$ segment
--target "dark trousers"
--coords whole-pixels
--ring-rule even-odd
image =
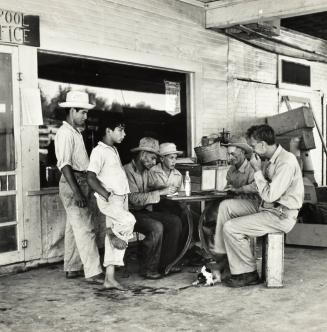
[[[162,213],[162,212],[166,213],[166,211],[169,211],[169,213],[179,217],[180,221],[181,219],[182,229],[180,239],[178,245],[178,252],[181,252],[185,245],[185,243],[187,239],[189,230],[186,211],[185,213],[186,206],[183,205],[183,203],[165,200],[161,200],[161,201],[153,206],[154,211]]]
[[[180,218],[176,215],[165,212],[155,212],[144,210],[140,211],[132,211],[133,214],[136,220],[134,231],[142,233],[146,238],[140,244],[141,253],[140,272],[143,273],[147,271],[158,271],[162,273],[167,265],[171,263],[177,256],[179,243],[182,231],[182,223]]]

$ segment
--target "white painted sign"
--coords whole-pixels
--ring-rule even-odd
[[[165,81],[165,111],[171,115],[176,115],[180,113],[181,112],[180,95],[180,83],[176,82]]]

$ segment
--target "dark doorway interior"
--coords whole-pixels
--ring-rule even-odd
[[[127,135],[124,141],[118,147],[123,164],[129,162],[131,157],[130,148],[137,146],[140,138],[144,136],[151,136],[156,138],[161,142],[174,142],[180,150],[187,152],[187,121],[186,98],[186,74],[162,70],[109,62],[38,52],[38,76],[40,80],[65,84],[82,86],[89,87],[112,89],[123,92],[133,91],[151,94],[151,98],[162,95],[160,100],[164,100],[165,92],[165,81],[175,82],[180,84],[180,113],[173,116],[164,111],[165,107],[164,102],[155,108],[150,106],[148,100],[140,100],[135,105],[125,102],[111,104],[114,100],[107,100],[107,104],[95,97],[96,106],[94,110],[89,111],[88,125],[85,131],[85,142],[89,153],[96,142],[94,133],[99,115],[106,111],[110,117],[110,112],[117,111],[122,111],[127,121]],[[65,92],[56,96],[51,96],[52,107],[53,113],[49,105],[50,101],[44,102],[48,105],[43,110],[46,125],[55,121],[55,109],[54,104],[63,99]],[[50,142],[47,156],[43,162],[47,168],[55,163],[53,156],[53,142]],[[47,181],[42,181],[44,186],[55,185]]]

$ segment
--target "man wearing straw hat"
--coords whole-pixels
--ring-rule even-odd
[[[257,201],[243,199],[225,200],[223,204],[222,214],[224,247],[227,254],[232,276],[224,282],[228,287],[240,287],[257,284],[260,280],[257,270],[255,258],[251,249],[249,238],[262,236],[268,233],[281,232],[288,233],[295,225],[298,212],[302,205],[304,196],[304,189],[301,169],[295,156],[276,143],[274,130],[269,125],[260,125],[249,128],[247,133],[250,144],[254,151],[250,160],[250,164],[254,170],[254,177],[261,200]],[[262,167],[261,158],[268,159],[267,163]]]
[[[89,97],[86,92],[76,91],[71,91],[67,93],[65,102],[58,104],[61,108],[65,109],[66,115],[66,120],[59,129],[55,138],[55,149],[57,160],[57,165],[62,173],[59,185],[59,193],[67,215],[66,221],[65,238],[64,268],[67,278],[76,278],[82,275],[83,267],[85,277],[88,282],[102,283],[103,279],[98,250],[96,243],[95,235],[91,219],[91,213],[88,206],[89,192],[89,188],[86,179],[86,172],[89,164],[89,160],[81,133],[80,128],[84,126],[87,116],[88,111],[95,106],[89,103]]]
[[[163,274],[165,269],[175,258],[177,254],[179,241],[182,230],[182,223],[179,217],[169,212],[161,212],[153,211],[153,205],[159,203],[161,195],[173,194],[177,188],[169,185],[161,189],[151,190],[148,185],[148,174],[150,169],[154,166],[159,155],[159,143],[156,139],[149,137],[145,137],[140,140],[138,147],[131,149],[131,152],[137,153],[131,162],[124,166],[130,187],[129,202],[130,209],[136,218],[136,222],[134,230],[145,235],[145,239],[141,242],[141,261],[140,274],[147,279],[159,279]],[[181,268],[173,267],[169,272],[179,272]]]
[[[245,137],[239,136],[232,136],[228,144],[226,144],[229,161],[229,163],[231,166],[228,171],[226,176],[227,184],[225,190],[232,192],[236,194],[244,195],[257,194],[257,189],[254,180],[254,171],[246,157],[250,157],[252,153],[252,149],[246,141]],[[245,196],[247,198],[249,197]]]
[[[160,158],[161,162],[156,165],[152,167],[149,173],[149,187],[152,189],[161,189],[165,187],[171,186],[175,187],[176,192],[184,190],[183,183],[183,179],[182,175],[175,167],[177,156],[182,154],[182,151],[178,151],[175,144],[167,142],[160,144],[159,148]]]
[[[228,171],[226,176],[227,184],[225,189],[231,193],[237,198],[242,199],[253,199],[257,200],[258,198],[256,185],[254,181],[254,171],[246,157],[252,155],[252,149],[247,142],[245,137],[239,136],[232,136],[226,145],[228,154],[229,162],[231,166]],[[218,211],[214,240],[214,245],[211,249],[213,255],[218,263],[217,268],[222,272],[228,263],[223,236],[224,216],[224,207],[226,203],[222,202],[218,207]]]

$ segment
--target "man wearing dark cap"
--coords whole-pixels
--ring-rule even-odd
[[[148,171],[154,166],[159,155],[159,141],[150,137],[145,137],[140,140],[138,147],[130,150],[136,154],[133,160],[128,164],[124,166],[129,183],[130,190],[129,201],[130,211],[134,214],[136,221],[134,230],[145,235],[145,239],[141,242],[141,268],[140,272],[142,276],[148,279],[159,279],[162,275],[166,267],[174,260],[177,255],[178,245],[182,230],[182,223],[179,217],[168,212],[156,212],[152,210],[152,205],[160,202],[160,196],[174,193],[177,188],[169,186],[163,189],[151,191],[148,187]],[[173,267],[169,272],[179,272],[181,268]]]

